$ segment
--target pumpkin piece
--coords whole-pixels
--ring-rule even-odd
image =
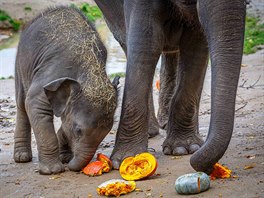
[[[210,186],[210,180],[208,175],[202,172],[198,172],[196,173],[186,174],[181,176],[178,178],[177,179],[175,183],[175,188],[177,192],[177,193],[182,194],[187,194],[185,195],[191,194],[195,194],[208,190]]]
[[[95,176],[102,175],[102,173],[109,172],[112,168],[112,163],[110,159],[108,157],[101,153],[98,153],[97,156],[97,161],[92,162],[87,165],[82,171],[83,172],[87,175],[91,176]]]
[[[156,83],[156,87],[159,92],[160,90],[160,80],[157,80]]]
[[[97,161],[100,161],[106,164],[105,167],[104,173],[105,172],[109,172],[112,168],[112,163],[110,159],[105,155],[101,153],[98,153],[97,156]]]
[[[84,168],[83,168],[82,172],[87,175],[90,176],[95,176],[102,175],[103,170],[104,166],[104,163],[100,161],[95,161],[90,163]]]
[[[232,171],[226,167],[225,167],[218,163],[217,163],[213,166],[213,170],[211,174],[210,175],[210,179],[213,180],[217,179],[218,178],[229,178],[231,177],[231,173]]]
[[[126,194],[135,190],[136,186],[136,183],[133,181],[127,181],[120,179],[112,179],[110,180],[105,182],[99,185],[96,190],[99,195],[111,196],[115,196],[117,197],[123,194]]]
[[[139,180],[150,176],[154,174],[157,168],[157,161],[155,157],[152,154],[148,153],[142,153],[140,154],[139,154],[134,157],[129,157],[124,159],[120,166],[120,168],[119,172],[123,179],[131,181],[135,180]]]

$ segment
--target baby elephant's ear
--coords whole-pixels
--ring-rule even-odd
[[[72,96],[73,96],[81,91],[81,87],[79,83],[75,80],[70,78],[65,77],[67,78],[63,78],[57,79],[51,82],[44,86],[44,91],[52,107],[54,114],[58,117],[60,117],[64,110],[65,110],[67,102],[72,94]]]

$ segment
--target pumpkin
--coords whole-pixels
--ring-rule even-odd
[[[157,161],[155,157],[152,154],[148,153],[143,153],[139,154],[134,157],[129,157],[124,159],[120,166],[119,172],[123,179],[132,181],[133,180],[139,180],[150,176],[154,174],[157,168]]]
[[[231,177],[231,173],[232,171],[226,167],[225,167],[218,163],[217,163],[213,166],[213,170],[211,174],[210,175],[210,179],[213,180],[217,179],[218,178],[229,178]]]
[[[110,159],[106,156],[100,153],[98,153],[97,156],[97,161],[92,162],[88,164],[85,168],[83,168],[82,172],[87,175],[91,176],[95,176],[102,175],[102,173],[109,172],[112,168],[112,163]]]
[[[112,179],[110,180],[105,182],[99,185],[96,190],[99,195],[111,196],[115,196],[117,197],[121,195],[122,194],[126,194],[135,190],[136,186],[136,183],[133,181],[127,181],[120,179]]]
[[[104,166],[104,163],[100,161],[95,161],[90,163],[81,171],[87,175],[91,176],[95,176],[102,175],[103,170]]]
[[[159,92],[160,90],[160,80],[157,80],[156,83],[156,87]]]
[[[97,161],[99,161],[103,162],[105,166],[103,172],[109,172],[112,168],[112,163],[110,159],[108,157],[101,153],[98,153],[97,156]]]
[[[202,172],[198,172],[196,173],[186,174],[181,176],[178,178],[177,179],[175,183],[175,188],[178,194],[195,194],[208,190],[210,186],[210,180],[208,175]]]

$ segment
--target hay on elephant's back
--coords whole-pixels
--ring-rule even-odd
[[[50,42],[58,45],[58,42],[63,47],[65,46],[65,50],[70,50],[70,54],[73,61],[81,66],[80,75],[81,83],[84,93],[88,100],[90,100],[92,105],[96,107],[105,107],[106,113],[111,112],[116,108],[116,92],[113,86],[107,77],[105,65],[107,52],[99,37],[99,36],[92,24],[89,23],[84,15],[72,8],[63,9],[63,12],[54,10],[44,17],[48,22],[50,31],[45,32],[46,37],[52,41]],[[67,49],[69,41],[71,45],[70,49]]]

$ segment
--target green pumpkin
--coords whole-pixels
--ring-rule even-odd
[[[210,179],[208,175],[202,172],[195,172],[197,173],[192,173],[183,175],[176,179],[175,186],[176,191],[180,194],[195,194],[208,190],[210,186]]]

